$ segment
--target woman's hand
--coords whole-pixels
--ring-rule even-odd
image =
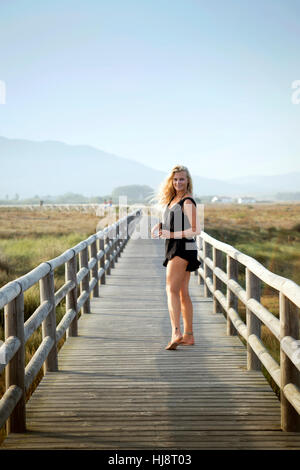
[[[159,237],[165,239],[169,239],[171,238],[171,234],[170,231],[163,229],[164,230],[160,230],[159,233],[160,234]]]
[[[160,224],[159,223],[157,224],[152,228],[151,233],[151,237],[154,238],[159,238],[161,234]]]

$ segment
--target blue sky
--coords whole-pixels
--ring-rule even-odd
[[[0,79],[6,83],[6,104],[0,104],[0,136],[33,140],[56,140],[71,144],[87,144],[117,155],[135,160],[166,172],[177,163],[185,164],[197,175],[224,179],[243,175],[287,173],[300,170],[300,104],[292,104],[292,82],[300,79],[300,0],[95,0],[43,0],[16,0],[0,2]]]

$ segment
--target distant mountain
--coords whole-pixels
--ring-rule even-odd
[[[4,198],[6,194],[13,195],[17,192],[22,198],[37,195],[41,196],[46,194],[57,195],[69,192],[81,193],[88,196],[107,195],[116,187],[133,184],[148,185],[156,189],[166,176],[165,172],[154,169],[135,161],[104,152],[90,146],[80,145],[68,145],[60,142],[52,141],[38,142],[0,137],[0,153],[1,171],[0,198]],[[195,194],[203,194],[226,193],[234,191],[236,185],[222,181],[194,176],[193,178]]]
[[[81,193],[88,196],[109,194],[116,186],[132,184],[148,184],[155,188],[163,178],[165,174],[137,162],[110,154],[89,146],[81,145],[74,146],[54,141],[35,142],[31,141],[10,139],[0,137],[0,155],[1,169],[0,198],[8,194],[13,195],[17,193],[22,197],[29,197],[37,194],[42,195],[46,194],[57,195],[69,192]]]
[[[48,141],[40,142],[0,137],[0,165],[1,170],[0,199],[5,198],[6,193],[11,197],[17,193],[22,198],[38,195],[41,197],[46,194],[54,196],[64,194],[69,192],[82,194],[86,196],[98,196],[110,194],[115,187],[134,184],[147,185],[156,190],[160,184],[167,176],[165,172],[157,170],[133,160],[110,154],[87,145],[68,145],[64,143],[55,141]],[[293,173],[289,175],[275,176],[260,176],[240,178],[232,178],[226,181],[193,175],[194,195],[209,195],[238,196],[275,193],[281,191],[293,191],[295,187],[300,188],[300,173]]]

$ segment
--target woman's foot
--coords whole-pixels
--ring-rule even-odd
[[[172,339],[171,340],[165,348],[167,350],[172,350],[176,349],[179,344],[181,344],[183,337],[180,333],[179,335],[172,335]]]
[[[181,345],[190,346],[194,345],[194,337],[192,332],[184,332],[183,337],[179,344]]]

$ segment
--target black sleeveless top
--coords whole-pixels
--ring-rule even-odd
[[[193,238],[167,239],[165,241],[165,259],[162,266],[167,266],[169,260],[176,256],[178,256],[189,261],[185,271],[196,271],[202,263],[197,258],[197,246],[194,236]],[[183,204],[186,199],[190,199],[196,207],[196,203],[192,197],[187,196],[182,199],[170,209],[169,206],[172,200],[167,205],[163,214],[162,228],[171,232],[184,231],[191,227],[188,217],[184,213],[182,209]]]

